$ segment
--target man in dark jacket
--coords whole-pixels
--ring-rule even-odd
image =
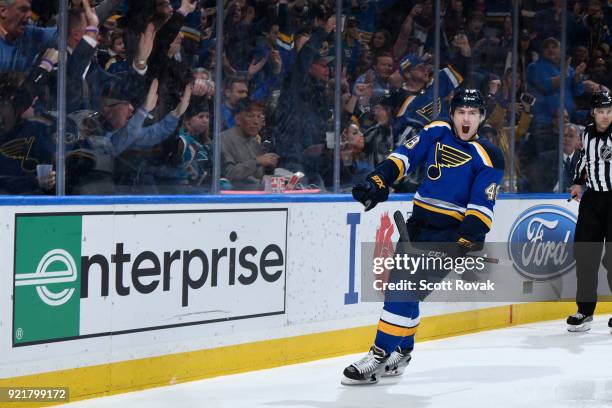
[[[97,110],[101,108],[102,88],[106,85],[120,81],[130,88],[130,92],[135,100],[143,98],[146,89],[145,84],[145,74],[147,70],[146,62],[150,56],[155,34],[153,30],[147,30],[141,37],[138,61],[145,62],[139,67],[135,61],[126,74],[121,76],[115,76],[105,71],[99,64],[95,56],[97,44],[97,27],[99,22],[95,11],[89,6],[88,2],[84,2],[84,10],[78,9],[71,9],[69,16],[69,36],[68,43],[69,53],[67,71],[67,111],[71,112],[83,109],[90,109]]]
[[[322,166],[322,155],[328,123],[331,118],[332,105],[326,99],[326,89],[330,76],[328,59],[319,54],[322,43],[335,26],[335,17],[330,17],[324,26],[316,29],[312,34],[309,41],[304,45],[297,56],[297,60],[283,86],[277,112],[278,118],[278,124],[274,134],[277,152],[281,158],[280,166],[294,172],[301,171],[306,175],[306,184],[316,184],[322,187],[323,183],[319,171]]]

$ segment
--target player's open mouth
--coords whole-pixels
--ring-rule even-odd
[[[470,127],[465,125],[463,125],[462,128],[462,133],[467,134],[468,134],[468,133],[470,129]]]

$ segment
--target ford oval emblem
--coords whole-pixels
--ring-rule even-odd
[[[520,214],[512,227],[508,241],[508,252],[514,266],[521,275],[536,280],[552,280],[571,270],[576,262],[573,256],[573,246],[576,218],[569,210],[553,205],[538,205],[527,210]]]

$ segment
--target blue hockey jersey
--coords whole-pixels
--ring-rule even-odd
[[[388,186],[424,164],[424,179],[414,196],[413,219],[418,220],[428,228],[439,230],[457,230],[457,238],[463,238],[473,242],[482,242],[492,225],[493,211],[499,184],[503,178],[504,160],[501,150],[486,140],[477,137],[469,141],[463,141],[455,135],[449,123],[442,121],[435,121],[426,126],[416,135],[395,149],[377,169]]]
[[[399,141],[403,139],[406,129],[415,128],[419,130],[433,120],[434,111],[433,96],[433,79],[421,92],[415,95],[407,95],[397,113],[393,124],[394,134],[400,135]],[[445,100],[463,81],[463,77],[451,65],[439,71],[439,98],[437,101],[437,107],[441,120],[448,120],[448,105]]]

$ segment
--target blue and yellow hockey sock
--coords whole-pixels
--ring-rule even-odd
[[[404,338],[399,345],[402,350],[406,349],[410,349],[410,350],[414,349],[414,335],[412,335]]]
[[[419,314],[419,303],[415,301],[409,302],[398,302],[386,301],[379,321],[375,344],[386,352],[391,354],[398,346],[405,348],[414,346],[414,336],[420,323]]]
[[[395,350],[398,345],[400,346],[405,343],[413,347],[414,343],[414,334],[416,331],[416,327],[411,328],[394,325],[381,319],[379,320],[377,333],[375,341],[375,345],[383,350],[387,353],[390,353]]]

